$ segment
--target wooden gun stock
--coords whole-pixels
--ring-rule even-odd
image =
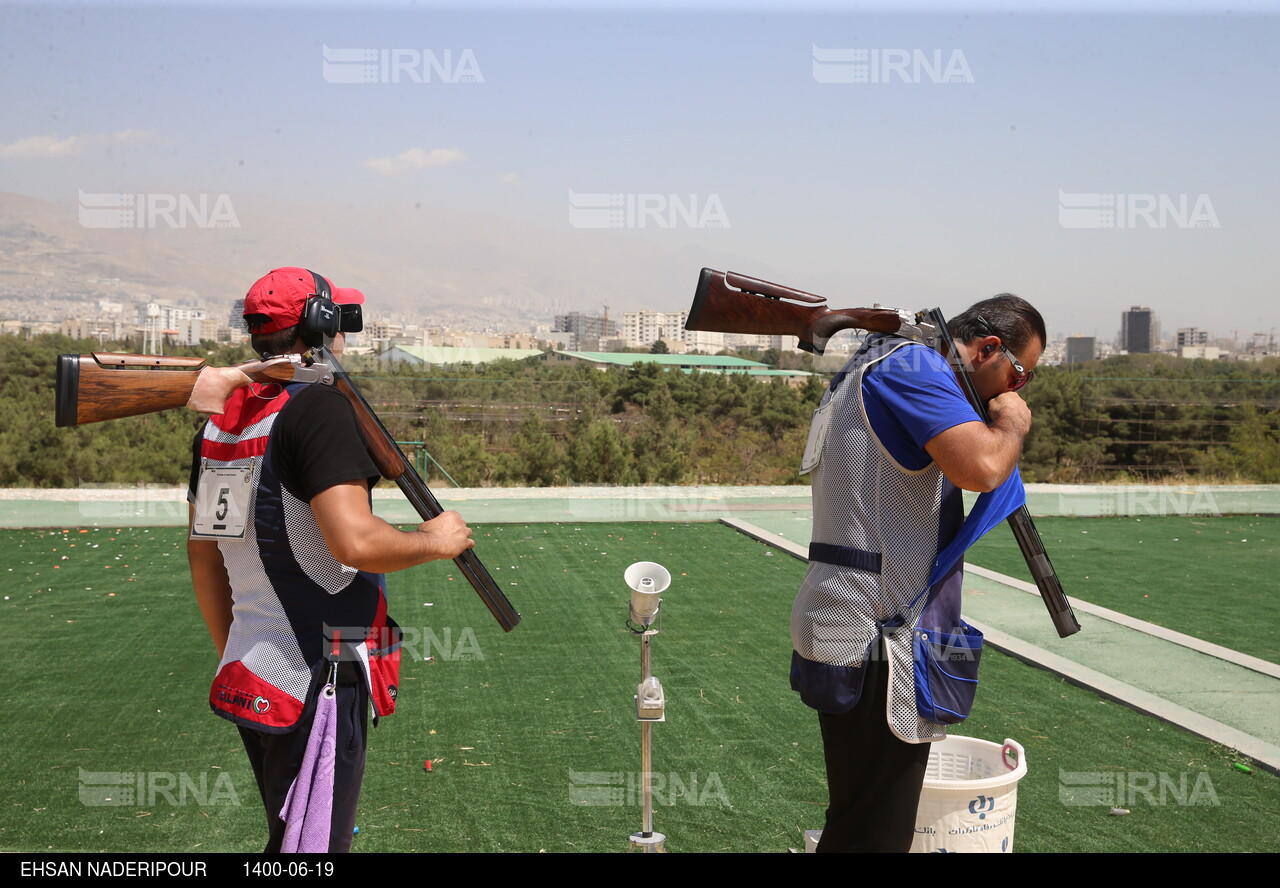
[[[59,355],[56,376],[56,426],[65,427],[153,413],[185,406],[202,413],[220,414],[231,391],[253,382],[316,382],[334,385],[352,404],[362,436],[380,472],[399,486],[424,521],[438,516],[444,509],[396,445],[393,439],[334,356],[323,348],[315,350],[319,360],[307,361],[295,353],[228,367],[208,367],[203,359],[119,354]],[[511,631],[522,619],[471,549],[453,560],[505,631]]]
[[[235,389],[253,382],[291,382],[295,377],[297,364],[285,356],[223,368],[208,367],[203,359],[145,355],[93,353],[85,355],[63,354],[58,357],[55,386],[55,421],[57,427],[67,427],[137,415],[143,415],[186,406],[203,413],[221,413],[226,397]]]
[[[966,367],[955,358],[958,354],[939,309],[916,313],[913,322],[894,310],[873,308],[833,310],[821,306],[826,298],[743,275],[703,268],[686,325],[688,330],[765,335],[796,335],[801,349],[821,355],[830,337],[842,329],[859,329],[903,335],[944,351],[952,362],[966,395],[984,422],[989,421],[985,405],[979,400]],[[1059,636],[1065,638],[1081,630],[1027,507],[1023,505],[1007,518]]]
[[[800,349],[822,355],[830,337],[845,329],[863,329],[887,333],[898,332],[903,320],[895,310],[868,308],[835,310],[822,306],[823,297],[743,275],[703,268],[686,325],[688,330],[764,335],[793,335],[798,337]]]

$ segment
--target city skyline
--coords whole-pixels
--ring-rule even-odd
[[[356,350],[389,348],[396,345],[441,346],[503,350],[561,346],[571,351],[583,350],[582,339],[592,343],[586,351],[647,349],[661,339],[677,353],[714,354],[726,350],[781,348],[785,351],[801,351],[795,336],[744,335],[687,331],[683,326],[689,310],[666,312],[651,310],[626,311],[612,316],[577,310],[555,316],[551,323],[490,325],[481,328],[435,324],[421,320],[368,322],[363,333],[348,335],[348,341]],[[96,308],[36,324],[4,317],[4,300],[0,298],[0,333],[59,331],[74,338],[96,338],[105,343],[141,335],[147,343],[175,345],[194,345],[204,340],[235,343],[246,340],[238,317],[244,300],[238,300],[225,316],[192,303],[98,299]],[[1111,339],[1075,334],[1049,337],[1043,361],[1048,364],[1071,363],[1114,355],[1163,352],[1183,357],[1218,358],[1275,356],[1275,331],[1231,331],[1231,337],[1197,327],[1182,327],[1165,335],[1157,314],[1149,306],[1133,306],[1122,312],[1118,333]],[[852,329],[835,334],[826,351],[845,355],[857,346],[863,332]]]
[[[121,5],[7,2],[0,64],[10,96],[0,127],[0,190],[51,202],[72,222],[127,251],[144,237],[175,243],[226,274],[204,296],[230,300],[270,265],[312,263],[345,284],[435,305],[517,306],[547,316],[571,310],[687,309],[699,267],[730,269],[829,296],[832,307],[941,305],[948,314],[995,292],[1019,292],[1041,308],[1052,334],[1115,339],[1119,312],[1134,304],[1150,305],[1167,329],[1266,332],[1276,325],[1276,276],[1266,256],[1276,234],[1277,184],[1270,173],[1280,125],[1269,113],[1280,19],[1263,3],[985,4],[868,6],[855,13],[824,3],[795,11],[769,3],[544,8],[534,4],[351,7],[340,4],[212,7],[175,2]]]

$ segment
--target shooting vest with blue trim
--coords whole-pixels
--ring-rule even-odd
[[[224,655],[211,689],[210,704],[214,711],[238,724],[273,733],[291,731],[302,715],[310,693],[324,678],[333,629],[339,629],[344,659],[357,658],[367,683],[370,679],[369,648],[388,632],[383,577],[343,565],[331,556],[310,506],[287,492],[273,467],[273,427],[280,414],[307,384],[254,386],[237,390],[228,400],[223,415],[211,417],[202,431],[201,460],[208,466],[252,466],[250,518],[243,538],[217,540],[233,594],[233,621]]]
[[[812,472],[813,528],[809,567],[793,605],[791,628],[794,650],[792,682],[806,704],[828,713],[848,712],[858,701],[866,659],[879,654],[880,639],[889,665],[888,724],[895,735],[907,742],[929,742],[945,737],[945,725],[921,716],[917,685],[921,627],[946,627],[949,633],[960,627],[961,561],[930,589],[929,577],[945,535],[954,533],[964,514],[960,495],[933,461],[920,470],[907,469],[893,458],[873,430],[863,395],[864,374],[899,349],[928,347],[892,336],[872,336],[835,379],[822,400],[830,415],[819,462]]]

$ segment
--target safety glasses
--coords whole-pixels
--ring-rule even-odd
[[[1003,344],[1003,338],[997,333],[989,322],[983,316],[977,316],[978,321],[982,323],[987,330],[988,334],[1001,340],[1000,348],[1014,368],[1016,372],[1010,391],[1018,391],[1026,386],[1035,376],[1035,370],[1026,370],[1023,365],[1010,349]]]

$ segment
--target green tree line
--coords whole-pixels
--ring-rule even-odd
[[[811,415],[825,389],[825,379],[813,376],[801,387],[739,375],[687,373],[648,362],[604,371],[582,364],[564,366],[508,361],[455,368],[387,368],[352,356],[345,363],[384,422],[409,455],[430,454],[424,473],[432,483],[471,486],[551,486],[577,484],[804,484],[797,470]],[[1280,359],[1256,363],[1180,360],[1163,355],[1134,355],[1066,367],[1043,367],[1025,391],[1035,419],[1021,466],[1028,481],[1082,482],[1122,479],[1184,479],[1280,482]],[[190,441],[204,419],[183,409],[59,430],[54,423],[54,377],[57,354],[129,349],[54,336],[0,337],[0,487],[70,487],[100,484],[185,484],[190,466]],[[220,366],[249,358],[244,349],[211,347],[186,349]]]
[[[1258,363],[1179,359],[1168,355],[1148,354],[1119,356],[1078,365],[1038,368],[1035,382],[1024,391],[1033,415],[1033,427],[1024,451],[1023,474],[1028,480],[1068,482],[1126,479],[1145,480],[1192,477],[1202,480],[1280,482],[1280,359],[1272,358]]]

